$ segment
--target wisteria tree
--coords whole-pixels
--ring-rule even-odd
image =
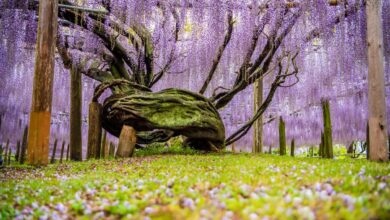
[[[365,3],[360,0],[343,2],[345,10],[326,21],[322,29],[314,28],[301,36],[302,40],[293,47],[284,47],[285,40],[290,33],[310,11],[311,0],[286,0],[261,1],[250,4],[243,1],[242,5],[256,11],[256,23],[250,39],[241,39],[250,42],[249,50],[243,52],[244,58],[239,68],[235,70],[236,77],[233,85],[229,88],[220,87],[208,88],[215,77],[216,71],[235,30],[235,16],[228,7],[225,17],[226,29],[224,39],[220,43],[208,72],[202,73],[207,76],[199,91],[193,92],[175,88],[158,91],[153,91],[153,86],[167,74],[183,55],[178,52],[175,46],[181,39],[179,35],[182,25],[175,1],[151,1],[148,6],[159,8],[168,22],[163,22],[160,32],[169,29],[171,50],[165,58],[165,65],[157,66],[155,60],[155,50],[158,40],[153,39],[150,29],[141,23],[127,24],[124,18],[111,14],[110,2],[106,0],[98,1],[99,10],[78,7],[74,2],[65,0],[61,2],[68,6],[59,8],[59,24],[57,48],[65,67],[74,71],[78,71],[102,83],[96,88],[93,100],[97,102],[106,89],[111,89],[112,93],[103,103],[103,127],[113,135],[119,136],[123,124],[136,128],[138,145],[166,141],[175,136],[182,135],[186,137],[186,144],[198,149],[217,150],[235,142],[245,135],[270,104],[278,88],[292,86],[299,82],[299,68],[296,62],[299,51],[315,38],[321,37],[322,30],[331,29],[337,24],[346,20],[342,19],[358,12]],[[272,81],[262,103],[251,119],[225,139],[225,128],[218,111],[229,104],[236,95],[247,88],[257,80],[261,80],[268,76]],[[35,11],[39,2],[35,1],[28,6]],[[82,49],[84,44],[93,45],[91,50],[86,51]],[[72,35],[77,31],[83,33],[77,39]],[[210,96],[204,96],[206,89],[213,91]],[[329,4],[337,4],[338,1],[330,1]],[[16,3],[13,7],[19,7]]]

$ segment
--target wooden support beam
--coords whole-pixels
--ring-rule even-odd
[[[28,147],[27,136],[28,138],[28,126],[26,126],[24,130],[22,140],[21,151],[19,160],[20,164],[23,164],[25,161],[26,155],[26,151]]]
[[[36,51],[33,86],[32,103],[30,117],[30,123],[28,135],[28,163],[32,165],[48,165],[50,129],[50,123],[52,99],[52,94],[54,71],[54,64],[56,41],[57,28],[58,24],[57,20],[58,14],[58,0],[40,0],[39,9],[39,14],[37,38]]]
[[[53,148],[51,158],[50,163],[53,163],[51,164],[55,163],[55,158],[57,147],[57,140],[56,138],[53,146]]]
[[[67,144],[67,148],[66,157],[67,162],[68,161],[70,157],[70,144]]]
[[[60,158],[60,163],[62,163],[64,154],[65,145],[65,141],[63,141],[62,144]]]
[[[88,144],[87,155],[87,159],[91,159],[93,158],[98,159],[100,156],[100,150],[102,133],[101,120],[102,110],[102,106],[100,103],[96,102],[91,102],[89,106],[89,110],[88,131]]]
[[[293,158],[295,155],[295,140],[294,137],[291,141],[290,150],[290,154]]]
[[[119,139],[118,148],[117,150],[116,157],[121,158],[131,157],[133,154],[135,148],[136,140],[136,132],[134,128],[126,125],[125,124],[122,128]]]
[[[7,139],[7,140],[4,153],[4,164],[7,165],[8,163],[8,155],[10,147],[9,144],[9,139]]]
[[[324,137],[323,144],[324,152],[323,157],[326,158],[333,158],[333,147],[332,132],[332,128],[330,110],[330,105],[329,100],[322,100],[323,121],[324,125]]]
[[[71,68],[70,93],[71,100],[70,113],[70,159],[76,161],[82,161],[82,139],[81,135],[82,117],[82,83],[81,72],[74,67]]]
[[[109,150],[109,157],[115,157],[115,145],[111,142],[110,141]]]
[[[254,153],[262,153],[263,151],[263,118],[261,115],[256,121],[254,124],[254,145],[252,151]],[[255,113],[259,109],[263,102],[263,79],[261,78],[254,83],[254,111]]]
[[[279,145],[280,155],[286,155],[286,139],[285,126],[285,122],[284,122],[282,117],[280,117],[279,124]]]
[[[107,132],[104,128],[103,131],[101,146],[101,158],[108,158],[108,155],[109,151],[108,153],[107,140]]]
[[[109,13],[106,9],[102,8],[104,9],[94,9],[78,6],[69,5],[63,4],[59,4],[58,7],[61,8],[67,9],[71,9],[82,12],[85,12],[97,14],[107,14]]]
[[[21,150],[21,147],[20,140],[17,140],[16,150],[15,157],[15,161],[19,162],[19,158]]]
[[[386,108],[385,89],[384,66],[384,62],[382,18],[382,0],[367,0],[366,5],[367,27],[368,61],[368,91],[369,113],[369,118],[368,122],[369,126],[369,144],[368,142],[369,150],[369,160],[376,161],[389,161],[389,151],[387,145],[387,129]]]
[[[8,152],[7,156],[8,154],[7,159],[7,165],[10,165],[11,163],[11,157],[12,151],[11,146],[8,151]]]

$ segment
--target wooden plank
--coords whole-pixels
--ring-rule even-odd
[[[71,67],[70,94],[71,99],[70,114],[70,159],[77,161],[82,161],[82,139],[81,135],[82,117],[82,89],[81,72],[76,69],[76,68]]]
[[[91,102],[89,106],[89,112],[88,129],[89,127],[88,134],[88,144],[87,155],[87,159],[98,158],[99,158],[100,154],[100,150],[102,133],[101,122],[102,106],[100,103],[96,102]]]
[[[387,134],[386,104],[385,93],[384,62],[383,40],[382,17],[382,0],[367,0],[366,8],[367,22],[367,33],[368,55],[368,92],[369,114],[369,160],[376,161],[388,161]]]
[[[32,165],[48,165],[50,128],[50,117],[52,101],[52,95],[54,71],[54,64],[56,42],[58,9],[58,0],[40,0],[39,9],[39,14],[37,38],[35,63],[32,100],[28,141],[28,162]]]
[[[118,147],[116,155],[116,157],[122,158],[131,157],[133,154],[135,148],[136,140],[136,132],[134,128],[126,125],[125,124],[122,128],[119,139]]]

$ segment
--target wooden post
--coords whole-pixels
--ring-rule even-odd
[[[55,163],[55,157],[57,145],[57,139],[55,139],[54,146],[53,147],[52,154],[51,158],[50,163],[53,163],[51,164]]]
[[[325,148],[324,143],[324,134],[325,133],[321,132],[321,140],[319,154],[320,157],[324,157],[325,155],[325,151],[324,146]]]
[[[111,142],[110,141],[109,153],[109,157],[114,157],[115,155],[115,145]]]
[[[70,158],[70,144],[67,145],[66,159],[68,161]]]
[[[387,129],[386,108],[385,89],[384,66],[384,62],[382,18],[382,0],[367,0],[366,10],[367,22],[368,65],[368,92],[369,114],[369,160],[376,161],[388,161],[389,158],[387,144]]]
[[[122,128],[119,139],[118,147],[116,155],[116,157],[122,158],[131,157],[133,154],[136,142],[136,132],[134,128],[126,125],[125,124]]]
[[[70,156],[71,160],[82,161],[82,140],[81,136],[82,116],[82,87],[81,72],[74,67],[72,67],[70,73],[71,71],[70,90],[71,103],[70,112]]]
[[[10,165],[11,161],[11,157],[12,151],[11,146],[8,151],[7,161],[7,165]]]
[[[2,144],[0,144],[0,166],[2,166],[4,162],[3,156],[4,150]]]
[[[103,158],[107,158],[108,156],[108,148],[106,146],[107,132],[104,128],[103,131],[102,140],[100,148],[101,150],[100,149],[101,154],[100,157]]]
[[[63,159],[64,150],[65,146],[65,141],[63,141],[62,144],[60,158],[60,163],[62,163]]]
[[[7,162],[8,158],[9,148],[10,148],[9,143],[9,139],[7,139],[7,140],[4,153],[4,164],[7,165],[8,164],[8,160]]]
[[[16,162],[19,162],[19,160],[21,149],[20,140],[17,140],[16,150],[15,159]]]
[[[333,148],[332,133],[332,129],[330,111],[330,107],[329,100],[322,100],[323,119],[324,127],[324,157],[327,158],[333,158]]]
[[[28,135],[28,126],[26,126],[23,133],[22,143],[20,156],[19,160],[20,158],[20,164],[23,164],[25,161],[25,157],[26,151],[28,147],[27,139]]]
[[[291,141],[291,145],[290,147],[291,151],[290,149],[290,154],[293,158],[295,155],[295,141],[294,137]]]
[[[254,153],[262,153],[263,151],[263,118],[261,115],[256,121],[254,125],[254,145],[252,151]],[[263,102],[263,81],[264,80],[260,79],[254,83],[254,111],[255,113],[259,109]]]
[[[54,70],[54,64],[56,41],[58,9],[58,0],[40,0],[39,9],[39,14],[37,38],[35,63],[32,100],[28,141],[28,162],[32,165],[48,165],[50,129],[50,123],[52,99],[52,94]]]
[[[272,154],[272,146],[270,144],[268,151],[269,154]]]
[[[96,102],[91,102],[89,106],[88,135],[88,144],[87,155],[87,159],[89,159],[93,158],[98,159],[100,155],[101,138],[102,134],[101,121],[102,107],[100,103]]]
[[[279,143],[280,155],[286,155],[286,139],[285,128],[285,124],[282,117],[280,117],[279,122]]]

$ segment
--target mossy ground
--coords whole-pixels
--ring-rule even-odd
[[[343,159],[335,160],[312,158],[292,158],[288,156],[241,154],[224,153],[218,154],[200,154],[192,150],[171,149],[156,149],[137,152],[134,158],[122,160],[95,160],[84,162],[68,162],[61,164],[55,164],[42,168],[35,168],[17,165],[0,169],[0,219],[37,217],[57,219],[69,217],[83,219],[98,218],[153,219],[368,219],[390,219],[390,164],[369,162],[363,159]]]

